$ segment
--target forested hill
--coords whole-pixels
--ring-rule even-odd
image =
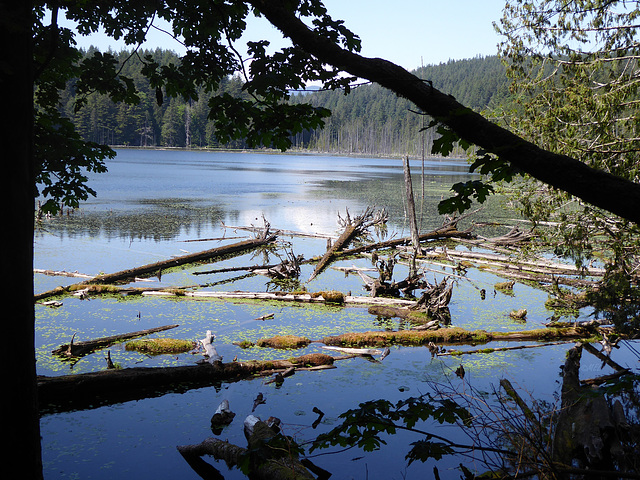
[[[187,102],[180,98],[165,98],[161,106],[157,104],[155,92],[139,73],[142,66],[140,59],[149,53],[162,64],[177,60],[173,52],[157,49],[132,55],[127,51],[112,53],[124,64],[122,74],[132,78],[142,94],[139,105],[113,104],[109,99],[96,93],[91,94],[85,107],[78,112],[74,112],[75,98],[73,85],[68,86],[63,107],[66,116],[72,118],[78,130],[85,139],[112,145],[179,147],[245,147],[241,141],[230,145],[221,145],[217,142],[213,126],[207,119],[209,95],[200,92],[198,100]],[[411,111],[412,105],[377,85],[365,84],[353,89],[348,96],[341,91],[315,91],[293,95],[292,102],[308,101],[315,105],[329,108],[333,113],[323,129],[300,134],[292,139],[295,148],[318,150],[323,152],[372,155],[421,155],[424,146],[428,155],[433,132],[420,133],[420,129],[428,119]],[[422,78],[432,82],[434,87],[453,96],[463,104],[479,111],[495,106],[508,99],[508,87],[504,68],[497,56],[447,62],[420,68],[415,73]],[[242,95],[240,78],[231,78],[219,88],[233,95]],[[90,50],[85,55],[92,55],[94,51]]]
[[[293,143],[297,146],[323,151],[346,153],[359,153],[371,155],[403,155],[420,156],[424,145],[428,155],[434,132],[432,128],[421,135],[420,130],[430,120],[417,113],[413,105],[378,85],[366,84],[353,89],[348,96],[341,91],[322,91],[295,97],[293,101],[308,101],[314,105],[328,108],[333,112],[324,129],[298,139]],[[507,101],[509,92],[505,69],[497,56],[446,62],[442,64],[422,67],[415,72],[419,77],[431,82],[436,89],[453,96],[462,104],[480,112],[494,108]]]

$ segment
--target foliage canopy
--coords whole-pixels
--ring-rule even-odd
[[[638,70],[640,51],[638,18],[640,11],[638,2],[583,0],[570,3],[553,0],[513,0],[508,2],[497,28],[504,38],[499,51],[504,58],[517,106],[508,127],[546,149],[571,156],[586,164],[636,183],[640,182],[640,112]],[[637,317],[637,308],[629,308],[640,300],[634,275],[640,260],[637,255],[640,238],[637,225],[621,219],[550,186],[528,178],[513,191],[523,213],[537,225],[550,223],[557,227],[540,229],[540,233],[554,245],[558,254],[572,256],[578,264],[587,267],[595,260],[605,261],[609,270],[601,291],[592,298],[601,314],[615,318],[620,326]],[[619,314],[623,310],[628,314],[623,321]]]

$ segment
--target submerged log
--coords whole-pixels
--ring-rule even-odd
[[[175,324],[133,332],[105,337],[87,341],[77,342],[73,341],[75,334],[69,344],[65,344],[52,351],[53,354],[69,357],[79,357],[90,353],[96,350],[110,346],[115,343],[134,338],[172,329],[180,326]]]
[[[37,380],[39,405],[42,413],[88,408],[161,395],[168,392],[177,391],[209,385],[225,381],[231,382],[253,377],[267,371],[272,373],[278,370],[285,371],[293,366],[297,370],[313,367],[324,367],[333,365],[334,357],[318,353],[305,355],[286,360],[253,361],[224,363],[220,362],[172,367],[128,368],[54,377],[39,376]]]
[[[437,352],[436,355],[439,356],[455,356],[468,354],[487,353],[516,350],[525,349],[537,348],[549,346],[560,345],[565,344],[572,340],[567,340],[567,341],[533,344],[503,347],[487,348],[467,350],[466,351],[460,350],[451,350],[443,352]]]
[[[305,292],[244,292],[240,291],[228,292],[206,291],[181,291],[177,293],[175,291],[165,290],[155,291],[149,290],[142,293],[143,295],[154,296],[174,296],[178,294],[184,297],[203,298],[226,299],[269,300],[275,300],[287,302],[304,303],[326,303],[350,305],[396,305],[407,306],[416,305],[415,301],[404,299],[363,297],[359,296],[344,295],[340,292],[330,291],[323,291],[311,293]]]

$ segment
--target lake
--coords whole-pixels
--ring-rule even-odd
[[[263,226],[264,218],[275,228],[317,236],[279,235],[277,248],[256,250],[206,265],[193,265],[167,272],[149,286],[197,286],[202,290],[265,292],[275,288],[266,277],[236,271],[198,275],[193,272],[222,268],[277,263],[287,249],[306,258],[325,253],[327,239],[340,235],[339,216],[356,216],[370,206],[387,209],[389,220],[386,232],[371,232],[371,241],[409,236],[401,160],[313,155],[118,149],[116,158],[107,162],[109,173],[90,176],[90,186],[98,193],[76,211],[43,220],[35,232],[34,268],[88,274],[110,273],[251,238],[252,234],[238,227]],[[425,347],[394,347],[382,363],[358,358],[338,361],[335,369],[318,372],[298,372],[279,387],[259,379],[229,383],[104,407],[46,415],[41,422],[45,479],[199,478],[175,449],[179,445],[197,444],[211,435],[209,420],[224,398],[238,415],[220,436],[244,447],[242,420],[249,414],[258,391],[267,399],[254,413],[262,418],[279,417],[285,433],[304,443],[335,426],[341,413],[365,401],[383,398],[396,401],[426,393],[436,384],[445,384],[462,392],[491,392],[503,376],[539,399],[555,403],[560,369],[571,343],[549,347],[432,359]],[[292,333],[315,339],[344,332],[405,328],[398,321],[378,318],[362,307],[332,307],[266,302],[111,296],[86,299],[65,296],[59,309],[36,305],[36,350],[38,375],[61,375],[106,369],[105,350],[71,363],[62,361],[50,352],[74,337],[79,341],[172,324],[180,326],[158,335],[199,341],[208,329],[216,333],[216,346],[225,361],[282,358],[314,352],[326,352],[318,342],[296,352],[256,348],[242,349],[233,343]],[[479,270],[471,270],[456,282],[450,306],[453,325],[502,332],[540,327],[553,313],[544,308],[546,293],[518,282],[512,295],[488,293],[482,300],[477,290],[483,286],[489,293],[501,278]],[[410,443],[420,438],[407,432],[395,436],[381,450],[366,454],[356,449],[322,451],[312,461],[333,474],[332,478],[421,478],[437,464],[443,478],[459,478],[458,463],[474,466],[468,457],[408,465],[404,458]],[[463,160],[431,159],[411,162],[419,222],[424,233],[443,224],[436,205],[454,183],[472,178]],[[360,278],[330,267],[311,282],[306,282],[314,266],[303,264],[300,279],[310,292],[333,289],[367,296]],[[201,354],[149,356],[127,351],[120,345],[108,349],[112,360],[123,367],[188,365],[202,358]],[[460,223],[461,229],[478,220],[509,223],[515,216],[498,197],[482,212]],[[36,274],[36,293],[82,280]],[[342,260],[331,266],[371,268],[371,262],[366,258]],[[511,321],[508,312],[522,308],[528,309],[527,324]],[[226,479],[246,478],[239,472],[214,462]],[[434,432],[460,438],[460,431],[436,424]],[[314,406],[326,413],[322,422],[314,429]],[[426,274],[429,280],[440,280],[444,272],[435,267]],[[463,382],[453,373],[462,363],[467,373]],[[599,367],[598,361],[583,357],[586,369]],[[486,230],[481,234],[506,233],[506,226]],[[397,266],[396,276],[402,279],[407,267]],[[274,318],[261,322],[254,319],[272,313]],[[622,365],[635,358],[617,358]]]

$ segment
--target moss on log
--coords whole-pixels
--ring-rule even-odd
[[[279,349],[292,349],[305,347],[311,343],[311,340],[305,337],[290,335],[283,335],[259,340],[256,344],[259,347],[265,347]]]
[[[196,347],[196,343],[190,340],[175,339],[167,338],[155,338],[153,339],[141,339],[129,341],[125,345],[125,350],[130,351],[135,351],[151,355],[156,355],[174,353],[183,353],[191,350]]]
[[[557,329],[551,328],[538,329],[515,332],[489,332],[482,330],[467,330],[457,327],[434,330],[413,330],[357,332],[325,337],[319,341],[327,345],[356,347],[373,346],[404,345],[409,346],[419,346],[428,344],[429,342],[447,344],[471,344],[486,343],[491,341],[508,340],[537,340],[542,341],[585,338],[591,335],[584,330],[576,328],[561,328]]]

